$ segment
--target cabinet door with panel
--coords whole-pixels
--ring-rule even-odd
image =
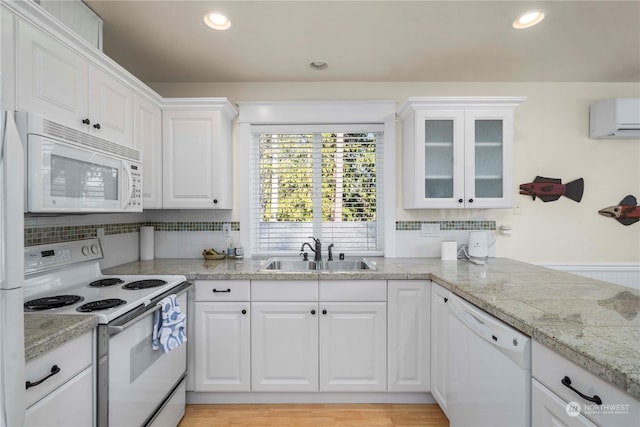
[[[156,209],[162,207],[162,139],[161,135],[162,117],[160,108],[150,101],[138,94],[134,94],[133,104],[134,114],[134,147],[142,152],[143,156],[143,209]]]
[[[250,329],[251,325],[250,300],[250,283],[246,280],[199,280],[195,282],[193,302],[195,314],[193,318],[195,339],[187,341],[192,345],[188,349],[196,354],[190,360],[190,374],[193,378],[193,391],[250,391]]]
[[[81,121],[88,120],[89,108],[88,104],[89,96],[89,63],[77,54],[39,30],[23,21],[19,21],[17,34],[17,110],[32,112],[75,129],[89,130],[88,126]]]
[[[88,132],[100,138],[126,146],[132,146],[133,124],[132,108],[133,96],[131,89],[95,66],[78,54],[56,40],[21,20],[18,25],[17,80],[17,109],[31,112],[76,130]]]
[[[195,371],[195,391],[250,391],[250,304],[246,302],[196,302],[195,309],[196,334],[195,339],[196,362]]]
[[[318,325],[317,302],[308,302],[252,302],[252,340],[251,344],[252,364],[252,391],[318,391]]]
[[[133,146],[133,93],[131,89],[96,67],[90,66],[90,90],[89,117],[92,122],[89,128],[90,132],[103,139],[129,147]]]
[[[386,352],[387,336],[386,302],[320,302],[320,391],[386,391],[387,387]]]
[[[431,385],[431,392],[445,414],[447,413],[447,387],[449,363],[449,342],[448,338],[449,332],[449,310],[447,304],[450,291],[432,282],[431,287],[431,335],[430,339],[431,343],[431,375],[430,379]]]
[[[195,110],[163,110],[163,208],[231,209],[233,205],[231,126],[231,118],[223,109]]]
[[[404,207],[408,209],[415,208],[503,208],[512,206],[513,198],[512,178],[513,110],[525,98],[411,98],[402,108],[400,113],[404,121]]]
[[[389,391],[425,392],[430,390],[430,302],[431,298],[430,282],[426,281],[396,280],[388,280],[388,369]]]

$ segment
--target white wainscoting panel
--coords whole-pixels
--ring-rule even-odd
[[[605,281],[640,290],[640,265],[626,264],[607,264],[599,265],[595,264],[585,265],[547,265],[542,266],[554,269],[587,277],[599,280]]]

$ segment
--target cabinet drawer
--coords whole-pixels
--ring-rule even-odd
[[[85,427],[94,425],[93,421],[94,415],[93,369],[89,367],[27,409],[25,414],[24,427],[52,427],[56,426],[75,427]]]
[[[197,280],[195,283],[195,301],[250,301],[250,282],[247,280]]]
[[[280,302],[291,301],[318,301],[318,282],[314,280],[251,280],[251,289],[252,301],[276,301]]]
[[[387,301],[387,285],[385,280],[338,280],[336,281],[319,281],[320,301]]]
[[[91,365],[92,363],[93,346],[92,333],[86,333],[41,356],[28,362],[25,368],[26,376],[26,380],[33,383],[41,380],[51,374],[51,376],[38,385],[30,387],[26,391],[26,406],[28,407],[59,387],[71,378]],[[52,375],[52,370],[54,365],[59,368],[59,372]]]
[[[628,426],[637,426],[640,418],[640,402],[624,392],[539,343],[534,341],[532,348],[532,376],[566,402],[576,402],[580,405],[582,414],[598,424],[605,425],[614,425],[619,427]],[[588,396],[598,395],[602,401],[601,406],[584,399],[567,387],[561,382],[566,375],[571,381],[571,386]]]
[[[568,403],[563,400],[535,380],[532,380],[532,426],[552,426],[575,427],[597,427],[581,414],[570,412],[571,407],[568,407]]]

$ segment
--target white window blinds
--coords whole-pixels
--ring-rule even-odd
[[[381,125],[360,125],[308,126],[302,125],[280,126],[252,126],[254,149],[252,185],[252,242],[254,254],[298,254],[303,242],[309,242],[310,235],[321,239],[324,249],[329,243],[334,243],[334,253],[341,253],[365,255],[382,255],[382,229],[383,129]]]

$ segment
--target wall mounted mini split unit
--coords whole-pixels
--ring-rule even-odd
[[[590,138],[595,139],[610,139],[633,138],[640,138],[640,98],[618,98],[598,101],[590,106]]]

